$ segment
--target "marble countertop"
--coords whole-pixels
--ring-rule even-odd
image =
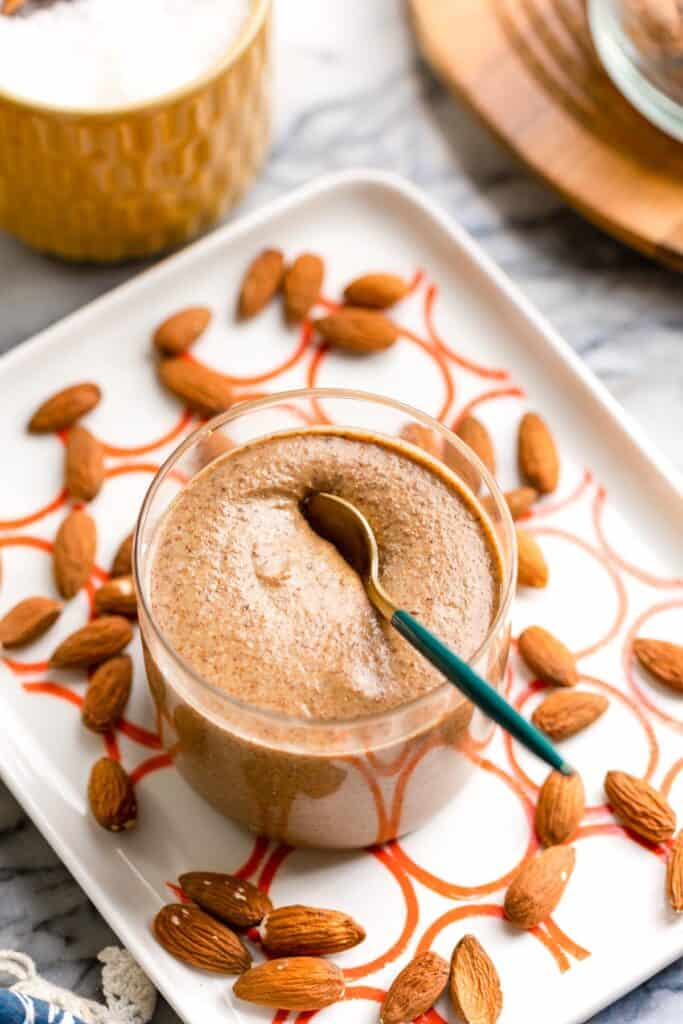
[[[679,470],[683,470],[683,278],[643,259],[590,226],[537,181],[488,135],[472,116],[445,93],[417,56],[401,0],[324,0],[308,3],[280,1],[276,14],[275,48],[277,89],[275,135],[270,159],[260,179],[234,217],[326,171],[366,165],[398,172],[417,184],[466,227],[561,332]],[[23,950],[35,958],[42,973],[57,983],[95,997],[100,977],[95,953],[116,939],[5,788],[0,785],[0,947]],[[140,265],[111,268],[72,267],[30,252],[11,239],[0,235],[0,353],[139,271]],[[602,1024],[636,1021],[640,1024],[674,1024],[683,1014],[683,961],[679,961],[594,1019]],[[176,1016],[161,1003],[154,1024],[176,1022]]]

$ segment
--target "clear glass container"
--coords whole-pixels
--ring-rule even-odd
[[[203,679],[172,647],[153,616],[150,598],[150,573],[156,529],[176,495],[211,461],[225,452],[227,438],[239,445],[281,432],[338,428],[366,436],[389,436],[394,444],[408,424],[429,431],[440,447],[438,470],[478,508],[499,550],[501,570],[500,598],[495,618],[470,663],[496,687],[502,684],[509,648],[511,603],[516,581],[515,532],[505,500],[485,466],[456,436],[432,418],[400,402],[350,391],[318,389],[289,392],[241,404],[194,432],[163,465],[149,489],[138,520],[134,558],[140,621],[149,686],[156,705],[163,742],[181,773],[215,808],[253,831],[290,844],[338,848],[361,847],[386,841],[413,830],[440,809],[475,769],[472,754],[487,744],[494,726],[448,683],[392,710],[355,719],[313,720],[283,715],[244,703]],[[436,460],[404,439],[401,443],[423,463]],[[481,482],[476,498],[470,487],[474,479]]]
[[[683,4],[678,0],[589,0],[588,8],[590,27],[595,47],[606,70],[620,91],[645,117],[674,138],[683,141]]]

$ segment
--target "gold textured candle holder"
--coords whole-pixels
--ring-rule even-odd
[[[26,101],[0,90],[0,227],[30,246],[70,260],[110,262],[145,256],[180,245],[210,225],[237,201],[258,170],[267,149],[270,122],[269,43],[271,0],[252,0],[251,12],[239,36],[224,57],[201,78],[159,99],[109,110],[74,111]]]

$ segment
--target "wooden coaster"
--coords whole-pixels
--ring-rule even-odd
[[[468,103],[496,135],[582,214],[627,244],[676,269],[683,270],[683,146],[650,124],[621,96],[604,71],[593,48],[583,0],[410,0],[417,36],[424,55],[439,76]]]

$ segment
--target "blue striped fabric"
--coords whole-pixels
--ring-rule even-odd
[[[0,1024],[85,1024],[80,1018],[74,1016],[71,1012],[60,1009],[54,1005],[18,992],[0,988]]]

